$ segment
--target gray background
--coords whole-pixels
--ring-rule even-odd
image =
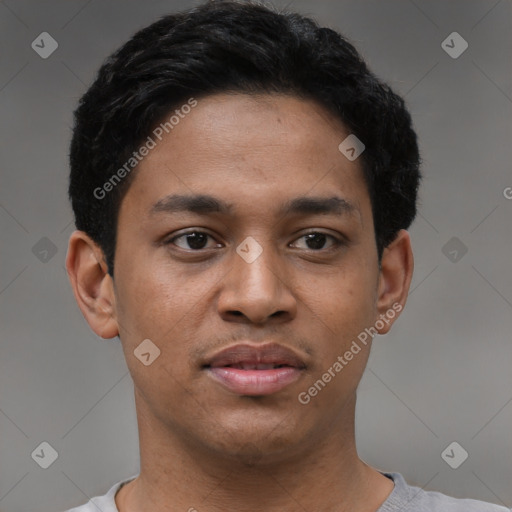
[[[512,203],[503,192],[512,185],[512,40],[512,1],[304,1],[275,2],[312,15],[351,38],[373,70],[406,97],[420,140],[424,163],[419,215],[411,229],[416,265],[411,294],[404,312],[390,334],[375,339],[372,355],[359,391],[356,430],[359,453],[366,462],[382,470],[402,472],[409,483],[460,497],[470,497],[512,506],[512,343],[512,280],[511,263]],[[1,155],[0,222],[1,230],[0,301],[1,305],[0,410],[0,511],[5,512],[56,512],[84,502],[138,471],[138,444],[132,385],[119,342],[102,340],[91,333],[75,303],[64,268],[68,237],[73,229],[71,210],[67,202],[67,156],[72,112],[103,59],[135,31],[165,14],[197,3],[179,1],[63,1],[8,0],[0,2],[0,127]],[[58,40],[59,48],[45,61],[30,47],[33,40],[45,30]],[[440,453],[455,440],[470,454],[458,470],[447,466]],[[458,31],[470,46],[457,60],[449,56],[440,45],[452,31]],[[48,469],[41,469],[30,455],[42,441],[50,442],[59,456]],[[446,243],[455,236],[460,248]],[[460,259],[462,243],[468,251]]]

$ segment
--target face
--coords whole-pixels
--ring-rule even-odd
[[[365,329],[373,326],[382,311],[378,304],[380,277],[370,201],[359,160],[349,161],[337,147],[351,133],[317,103],[283,95],[248,96],[220,94],[203,98],[141,162],[120,207],[113,287],[115,302],[113,314],[136,390],[138,412],[170,434],[225,456],[240,454],[254,445],[270,456],[286,451],[291,452],[326,436],[333,423],[346,418],[368,358],[370,343],[362,344],[349,361],[344,356]],[[148,340],[161,351],[158,357],[146,366],[133,354],[143,340]],[[313,391],[307,392],[327,371],[331,376]]]

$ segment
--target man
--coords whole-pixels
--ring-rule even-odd
[[[506,511],[501,507],[473,500],[462,500],[408,486],[400,473],[385,473],[369,466],[357,456],[354,432],[356,390],[367,363],[373,335],[387,333],[405,305],[413,271],[413,259],[408,229],[415,216],[420,162],[416,136],[403,100],[369,71],[355,49],[342,36],[296,14],[280,14],[251,3],[210,2],[184,13],[167,16],[141,31],[107,60],[77,109],[72,143],[70,194],[78,230],[71,235],[66,265],[76,299],[92,330],[104,339],[119,336],[134,384],[140,443],[140,471],[73,512],[276,511],[369,512]]]

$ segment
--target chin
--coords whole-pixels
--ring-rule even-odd
[[[238,461],[250,465],[262,465],[278,461],[297,453],[303,448],[307,433],[304,423],[300,424],[294,418],[281,415],[277,418],[270,414],[265,419],[258,415],[235,415],[231,416],[232,421],[225,417],[210,425],[202,440],[212,450],[216,452],[216,456]]]

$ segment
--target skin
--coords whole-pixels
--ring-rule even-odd
[[[394,483],[359,458],[355,446],[354,419],[357,387],[367,364],[370,342],[305,406],[298,401],[298,394],[307,390],[350,346],[357,336],[397,303],[404,307],[414,267],[409,234],[403,229],[385,250],[379,268],[370,200],[358,158],[351,163],[337,148],[349,133],[341,122],[315,102],[284,95],[219,94],[198,99],[198,105],[143,159],[120,206],[114,278],[108,275],[102,251],[85,233],[75,230],[70,239],[66,266],[77,302],[93,331],[105,339],[119,335],[133,381],[140,442],[141,475],[118,492],[115,499],[120,512],[196,510],[200,511],[283,512],[302,510],[375,512],[391,493]],[[216,351],[247,339],[257,343],[276,342],[291,348],[307,365],[299,380],[273,395],[251,397],[234,394],[212,380],[200,366]],[[176,212],[149,213],[153,205],[169,194],[209,194],[234,205],[231,214]],[[352,203],[357,209],[344,215],[309,213],[282,217],[277,212],[285,201],[303,195],[328,198],[336,195]],[[160,349],[161,355],[146,367],[134,355],[135,348],[147,337]],[[257,240],[264,252],[249,264],[235,250],[248,235]],[[184,238],[169,240],[192,228],[210,234],[198,248]],[[330,236],[312,246],[304,235],[314,230],[346,241],[338,247]],[[384,335],[399,315],[377,330]]]

